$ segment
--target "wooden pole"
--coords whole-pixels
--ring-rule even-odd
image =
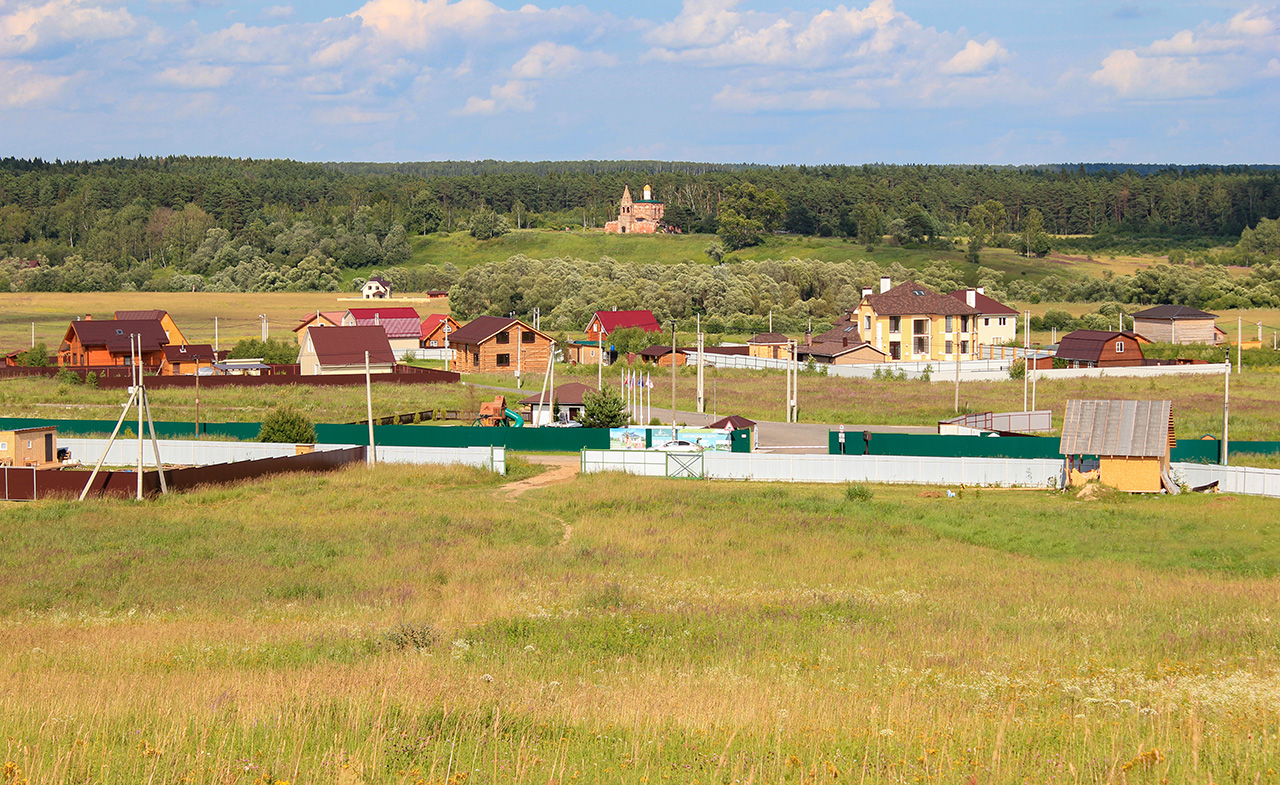
[[[1225,466],[1229,465],[1229,393],[1231,370],[1230,361],[1228,357],[1224,382],[1223,423],[1223,436],[1222,440],[1220,461],[1221,465]]]
[[[374,465],[376,462],[376,452],[374,430],[374,423],[372,415],[371,382],[370,357],[369,352],[366,350],[364,354],[364,358],[366,382],[366,400],[369,447],[366,461],[368,465]]]
[[[676,414],[676,368],[675,359],[676,329],[677,323],[673,318],[672,323],[672,336],[670,357],[671,365],[671,423],[673,430],[673,440],[675,436]]]

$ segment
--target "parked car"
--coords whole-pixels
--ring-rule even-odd
[[[703,451],[703,447],[697,443],[685,440],[677,439],[668,441],[655,447],[654,449],[665,452],[699,452]]]

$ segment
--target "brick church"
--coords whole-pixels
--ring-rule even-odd
[[[646,184],[643,190],[643,199],[633,201],[628,187],[624,187],[624,191],[620,204],[618,219],[606,223],[605,228],[606,233],[633,233],[650,234],[659,232],[664,210],[664,204],[653,199],[651,187]]]

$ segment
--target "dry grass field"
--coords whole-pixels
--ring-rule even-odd
[[[1104,498],[1087,502],[1052,492],[963,490],[955,499],[915,488],[769,485],[590,476],[512,496],[492,474],[460,469],[383,466],[210,490],[148,502],[46,502],[0,507],[0,782],[207,783],[1049,783],[1266,783],[1280,770],[1280,531],[1275,500],[1236,497]]]

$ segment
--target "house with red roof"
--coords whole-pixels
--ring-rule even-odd
[[[167,311],[160,309],[153,309],[149,310],[116,310],[113,317],[117,320],[133,321],[142,320],[159,320],[167,336],[169,345],[183,345],[189,343],[173,319]]]
[[[446,330],[451,334],[460,328],[460,323],[450,315],[444,314],[430,314],[420,323],[420,347],[425,348],[443,348],[445,342],[444,338]]]
[[[336,375],[365,373],[367,351],[370,372],[376,374],[393,374],[397,357],[381,324],[364,326],[342,326],[307,330],[304,343],[300,350],[298,360],[301,375]]]
[[[421,319],[414,308],[405,306],[389,307],[351,308],[345,313],[341,322],[342,326],[379,326],[383,328],[392,349],[398,357],[409,351],[415,351],[421,347]]]
[[[1015,342],[1019,312],[985,294],[984,286],[952,291],[949,296],[959,299],[979,311],[978,321],[978,342],[982,344],[999,345]]]
[[[638,328],[650,333],[660,333],[662,329],[651,310],[633,310],[615,311],[596,311],[587,325],[586,332],[589,340],[598,341],[603,337],[606,341],[612,333],[619,329]]]

